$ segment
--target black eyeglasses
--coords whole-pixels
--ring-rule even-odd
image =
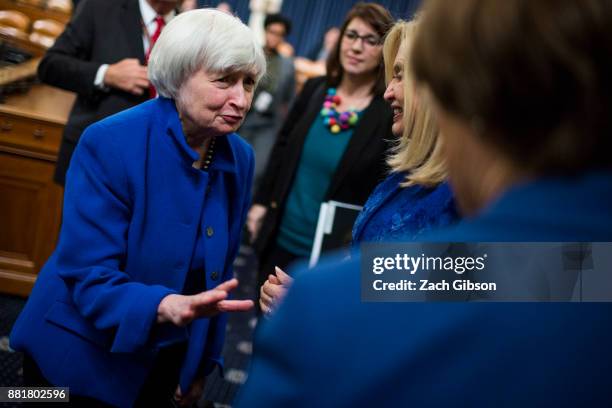
[[[380,46],[382,42],[380,38],[370,34],[362,36],[353,30],[349,30],[344,33],[344,38],[346,38],[349,42],[353,43],[359,39],[361,39],[364,44],[370,47]]]

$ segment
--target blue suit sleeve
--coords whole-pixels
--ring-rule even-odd
[[[128,227],[132,216],[130,190],[124,165],[114,144],[114,137],[101,124],[95,124],[87,129],[82,136],[74,155],[69,169],[65,194],[63,226],[57,250],[58,262],[58,272],[70,291],[75,308],[98,329],[114,333],[111,348],[111,352],[134,352],[147,344],[152,327],[156,322],[157,308],[162,298],[173,292],[161,285],[150,285],[133,281],[122,269],[126,262]]]

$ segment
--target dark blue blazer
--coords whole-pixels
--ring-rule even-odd
[[[341,265],[336,263],[299,274],[282,307],[258,332],[251,372],[235,407],[461,407],[612,406],[612,386],[612,305],[608,303],[367,303],[361,302],[359,262],[358,258]],[[572,179],[543,180],[514,188],[482,214],[438,235],[432,235],[429,240],[472,241],[612,241],[612,172],[595,173]]]
[[[188,341],[188,352],[181,371],[180,385],[184,390],[196,376],[210,372],[220,360],[226,321],[225,314],[211,319],[198,319],[185,328],[156,324],[156,312],[159,303],[167,294],[182,292],[200,231],[212,226],[214,235],[204,238],[205,286],[209,289],[232,277],[232,264],[239,246],[239,238],[249,205],[254,160],[252,150],[237,134],[217,138],[214,160],[208,172],[192,168],[198,155],[187,146],[174,101],[166,98],[158,98],[108,118],[89,127],[82,137],[69,170],[64,202],[63,223],[57,248],[41,272],[29,299],[11,333],[11,347],[32,356],[50,382],[58,386],[69,386],[72,393],[88,396],[119,406],[130,406],[137,396],[159,348],[180,341]]]

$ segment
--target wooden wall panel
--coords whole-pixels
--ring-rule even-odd
[[[9,98],[6,104],[0,105],[0,292],[27,296],[36,280],[36,276],[55,248],[61,221],[62,188],[55,184],[52,180],[63,127],[68,114],[68,110],[75,95],[42,85],[37,85],[27,94]]]
[[[28,294],[39,270],[52,252],[55,246],[61,218],[61,203],[62,193],[61,188],[52,182],[54,163],[0,152],[0,223],[0,289],[5,292],[9,283],[7,280],[13,280],[10,292],[24,295]]]

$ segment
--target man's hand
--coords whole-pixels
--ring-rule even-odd
[[[109,65],[104,77],[104,85],[115,88],[137,95],[142,95],[149,87],[149,83],[147,71],[147,67],[140,64],[140,60],[133,58],[126,58],[114,64]]]
[[[216,288],[190,296],[174,294],[169,295],[163,298],[158,307],[157,316],[157,322],[160,323],[170,322],[175,325],[181,327],[186,325],[195,319],[205,317],[212,317],[222,312],[232,312],[247,311],[251,309],[254,305],[252,300],[225,300],[231,290],[235,289],[238,285],[237,279],[232,279],[217,286]]]

